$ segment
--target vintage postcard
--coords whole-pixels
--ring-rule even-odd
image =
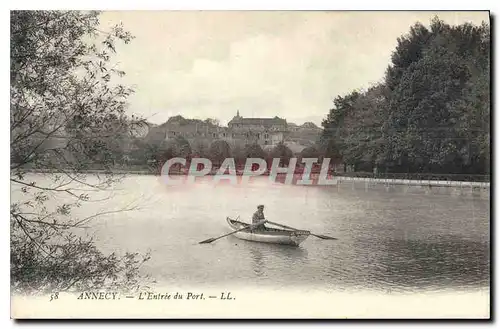
[[[484,11],[48,11],[10,11],[10,245],[11,317],[15,319],[53,318],[250,319],[390,319],[413,318],[452,319],[490,319],[490,74],[491,67],[490,12]]]

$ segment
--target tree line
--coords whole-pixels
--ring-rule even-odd
[[[142,165],[149,163],[157,166],[161,165],[171,158],[180,157],[189,160],[193,158],[206,158],[211,160],[214,165],[220,165],[227,158],[233,158],[236,165],[244,165],[247,158],[258,158],[266,160],[280,158],[280,163],[287,166],[292,157],[319,157],[320,153],[314,146],[308,147],[296,154],[282,142],[275,145],[270,150],[264,150],[258,143],[248,143],[244,145],[237,145],[231,146],[226,140],[216,140],[209,144],[201,140],[195,141],[190,144],[183,136],[178,136],[173,139],[166,141],[167,140],[150,141],[143,139],[136,139],[134,142],[136,145],[128,155],[127,164]]]
[[[479,26],[468,23],[452,26],[435,17],[428,28],[419,23],[414,24],[408,33],[398,38],[396,48],[392,54],[390,63],[381,82],[365,90],[356,90],[334,99],[334,105],[322,123],[324,129],[320,144],[322,152],[331,157],[337,157],[357,171],[375,171],[386,173],[474,174],[489,175],[490,171],[490,27],[486,22]]]

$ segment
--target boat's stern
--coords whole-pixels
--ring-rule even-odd
[[[293,241],[294,244],[298,246],[298,245],[304,241],[309,237],[310,233],[309,231],[295,231],[290,234],[290,240]]]

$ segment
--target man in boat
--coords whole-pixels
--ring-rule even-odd
[[[255,224],[260,222],[262,223],[258,225],[253,228],[252,230],[265,230],[267,229],[265,225],[264,225],[267,221],[265,218],[263,211],[264,209],[264,205],[260,205],[257,207],[257,211],[253,214],[252,220],[252,224]]]

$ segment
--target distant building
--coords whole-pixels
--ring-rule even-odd
[[[240,139],[246,142],[254,142],[260,145],[275,145],[284,141],[287,133],[287,124],[286,120],[276,116],[273,118],[245,118],[241,116],[237,110],[237,115],[227,124],[232,137],[234,135],[236,139]]]
[[[287,140],[292,141],[298,144],[306,146],[311,146],[318,142],[320,136],[323,130],[311,122],[307,122],[299,126],[295,124],[289,124],[289,132],[287,136]]]
[[[160,126],[152,127],[145,138],[148,140],[160,140],[169,141],[179,137],[185,138],[191,145],[202,143],[208,145],[216,140],[226,140],[231,147],[238,145],[243,146],[247,144],[256,143],[266,148],[282,143],[294,145],[296,149],[313,145],[321,133],[322,129],[309,122],[301,126],[291,123],[287,123],[286,119],[280,118],[276,116],[272,118],[247,118],[240,116],[239,110],[237,113],[229,122],[227,127],[221,126],[211,120],[187,119],[181,116],[176,116],[169,118],[169,120]]]

